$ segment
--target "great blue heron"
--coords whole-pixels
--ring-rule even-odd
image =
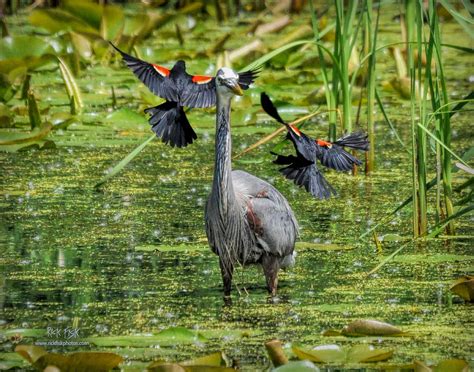
[[[292,155],[285,156],[271,153],[278,156],[274,163],[287,166],[279,170],[285,177],[294,181],[297,185],[302,186],[316,198],[325,199],[336,193],[334,189],[325,178],[323,174],[316,164],[316,158],[320,161],[322,165],[340,171],[348,171],[352,169],[354,165],[361,165],[361,161],[351,154],[343,149],[346,147],[366,151],[369,149],[369,143],[367,138],[367,134],[362,132],[356,132],[346,135],[332,143],[319,139],[315,140],[306,135],[296,127],[285,122],[280,116],[276,108],[266,93],[261,93],[261,102],[262,106],[267,113],[279,122],[286,126],[288,132],[287,136],[292,142],[296,151],[296,156]]]
[[[155,64],[149,63],[134,57],[122,51],[110,43],[121,55],[126,64],[141,81],[156,95],[167,100],[166,102],[154,107],[146,109],[145,112],[151,114],[149,121],[155,134],[165,143],[169,143],[173,147],[184,147],[193,142],[197,137],[188,120],[182,106],[197,108],[213,107],[216,103],[215,77],[199,75],[191,75],[186,72],[186,66],[184,60],[179,60],[171,69]],[[239,83],[242,89],[247,89],[255,77],[252,71],[248,71],[239,74],[240,79]]]
[[[215,146],[215,163],[212,190],[206,205],[205,217],[207,237],[212,251],[218,255],[224,288],[224,296],[230,296],[233,272],[235,265],[262,264],[268,290],[273,295],[277,294],[278,272],[281,267],[289,266],[294,263],[294,247],[298,232],[298,223],[286,199],[270,184],[246,172],[238,170],[232,171],[231,158],[231,129],[230,122],[231,100],[234,95],[242,95],[239,74],[228,68],[221,68],[217,73],[215,80],[217,99]]]

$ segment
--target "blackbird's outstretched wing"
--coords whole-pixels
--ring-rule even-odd
[[[336,141],[334,143],[338,145],[364,151],[369,151],[369,146],[368,135],[364,132],[361,131],[348,134],[340,138]]]
[[[322,146],[317,145],[318,149],[316,155],[321,164],[329,168],[334,169],[340,171],[348,171],[352,169],[354,165],[362,165],[361,161],[348,152],[344,150],[341,146],[334,144],[330,147]]]
[[[197,75],[192,77],[181,94],[181,105],[196,108],[203,108],[215,106],[216,102],[216,86],[214,77]],[[258,71],[247,71],[239,74],[239,84],[242,89],[248,89],[250,84],[254,81],[257,76]]]
[[[155,94],[169,101],[178,102],[178,93],[174,82],[169,78],[170,70],[161,66],[148,63],[132,56],[120,50],[114,45],[110,43],[121,55],[127,65],[138,78],[141,81]]]
[[[272,155],[276,155],[277,157],[273,162],[274,164],[285,165],[286,165],[298,162],[299,158],[293,155],[284,156],[286,155],[280,155],[272,151],[270,152]]]
[[[292,180],[296,185],[304,187],[310,194],[319,199],[328,199],[332,194],[336,195],[336,192],[332,186],[327,181],[324,176],[314,163],[300,156],[297,157],[292,155],[286,156],[277,154],[272,152],[273,155],[278,155],[274,162],[276,164],[288,165],[287,166],[279,170],[286,178]]]
[[[362,165],[361,161],[347,151],[345,151],[343,147],[347,147],[364,151],[368,151],[369,145],[367,134],[363,132],[354,132],[340,138],[332,144],[325,141],[317,140],[316,143],[317,150],[316,154],[322,165],[340,171],[348,171],[352,169],[354,165]]]
[[[261,95],[261,105],[265,112],[279,122],[283,124],[286,124],[282,118],[280,116],[276,108],[271,100],[268,95],[264,92],[262,92]]]
[[[181,104],[184,106],[196,108],[202,108],[211,107],[216,105],[216,86],[214,77],[196,75],[191,77],[187,84],[184,88],[181,94]]]
[[[336,195],[336,191],[334,189],[325,178],[324,176],[314,163],[310,165],[304,166],[293,163],[279,170],[287,178],[293,180],[296,185],[304,187],[310,194],[317,198],[322,199],[330,198],[332,194]]]

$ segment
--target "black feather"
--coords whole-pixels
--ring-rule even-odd
[[[262,107],[267,114],[272,117],[279,122],[283,124],[287,124],[286,123],[280,116],[276,108],[271,100],[268,95],[264,92],[262,92],[261,95],[261,103]]]
[[[360,132],[355,132],[344,136],[340,138],[336,141],[334,143],[338,145],[355,149],[365,151],[369,151],[369,145],[368,136],[366,132],[358,131]]]
[[[190,124],[182,107],[176,103],[167,101],[158,106],[146,109],[145,112],[151,114],[149,121],[150,124],[157,137],[161,138],[164,143],[168,143],[173,147],[185,147],[189,144],[193,143],[197,136]]]
[[[252,83],[254,82],[261,70],[257,68],[258,69],[249,70],[238,74],[239,76],[239,85],[243,90],[247,90]]]

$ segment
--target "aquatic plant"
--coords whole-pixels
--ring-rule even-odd
[[[367,128],[368,138],[370,145],[367,156],[366,173],[369,174],[375,170],[375,150],[376,146],[375,139],[375,113],[374,113],[376,98],[376,53],[377,39],[380,11],[380,2],[377,9],[377,17],[375,23],[375,28],[373,25],[373,4],[372,0],[366,0],[364,9],[365,35],[365,48],[366,54],[370,54],[367,70]]]
[[[37,369],[42,371],[47,369],[54,368],[51,370],[70,371],[103,371],[105,372],[117,367],[124,359],[117,354],[104,352],[78,352],[69,354],[49,353],[42,346],[28,345],[17,345],[15,351],[19,354]]]
[[[90,62],[94,56],[99,60],[106,62],[110,60],[110,55],[108,47],[108,41],[113,41],[128,51],[132,49],[136,43],[150,36],[153,31],[165,25],[177,16],[189,14],[200,10],[204,4],[200,2],[195,2],[176,11],[170,10],[164,12],[159,10],[149,9],[127,15],[119,5],[102,5],[89,1],[79,1],[65,0],[60,2],[60,7],[47,9],[37,9],[30,13],[29,20],[31,24],[56,36],[74,49],[72,54],[76,61],[80,59]]]

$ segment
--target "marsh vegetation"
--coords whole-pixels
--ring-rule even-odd
[[[47,346],[47,352],[104,351],[122,356],[122,370],[142,370],[158,360],[181,362],[223,350],[232,364],[244,370],[264,370],[272,367],[264,342],[278,338],[288,359],[309,359],[322,370],[341,369],[421,368],[414,360],[433,366],[447,359],[460,359],[472,364],[472,275],[474,268],[472,217],[472,16],[470,5],[417,1],[391,2],[359,1],[318,3],[243,1],[156,1],[121,3],[77,1],[42,2],[8,1],[2,11],[0,49],[0,368],[25,369],[31,365],[14,351],[16,346],[53,340],[47,329],[77,328],[82,346]],[[203,210],[212,180],[215,116],[214,109],[193,109],[186,113],[198,137],[193,144],[180,150],[161,143],[151,131],[143,110],[163,102],[139,83],[108,44],[109,40],[141,59],[169,67],[182,58],[192,74],[213,75],[222,64],[241,71],[263,65],[258,81],[232,105],[233,168],[245,170],[270,182],[286,196],[301,226],[296,267],[281,274],[278,298],[269,301],[261,273],[252,267],[236,272],[232,307],[223,306],[219,262],[209,249],[204,230]],[[280,128],[260,108],[260,92],[269,93],[287,122],[311,116],[297,125],[314,138],[335,139],[345,132],[365,130],[372,144],[362,166],[347,174],[328,171],[325,176],[338,192],[337,197],[319,201],[282,177],[269,151],[292,150],[282,133],[246,152],[247,148]],[[354,334],[344,329],[360,319],[373,319],[396,325],[404,334]],[[321,346],[337,344],[321,361]],[[34,356],[50,361],[44,352]]]

